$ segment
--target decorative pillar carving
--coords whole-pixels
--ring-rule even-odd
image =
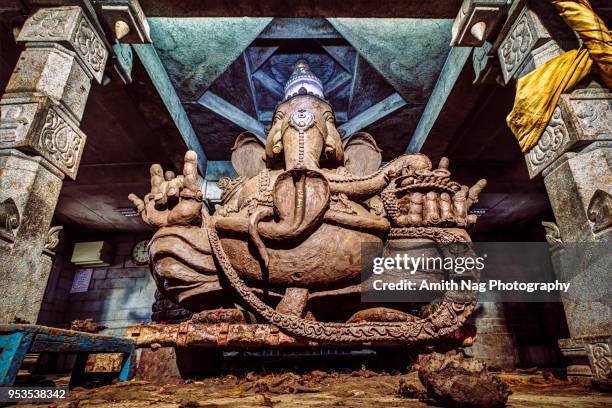
[[[3,203],[0,218],[5,219],[0,237],[0,276],[4,283],[0,289],[0,324],[16,319],[36,323],[50,269],[53,244],[57,239],[58,228],[50,225],[64,177],[75,179],[86,139],[85,135],[79,128],[92,81],[101,82],[109,54],[102,37],[79,6],[40,9],[27,19],[17,38],[25,46],[0,102],[0,203]]]
[[[576,48],[578,43],[574,34],[558,15],[552,5],[547,2],[529,1],[521,10],[517,10],[518,13],[515,20],[499,43],[497,53],[501,67],[503,83],[506,84],[525,75],[549,60],[561,54],[567,49]]]

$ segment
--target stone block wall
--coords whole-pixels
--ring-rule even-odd
[[[72,320],[91,318],[95,321],[107,327],[102,333],[116,335],[124,335],[126,327],[141,322],[151,322],[151,306],[155,300],[154,295],[156,287],[147,265],[142,266],[132,263],[131,250],[134,244],[140,240],[149,238],[145,236],[120,235],[112,236],[107,235],[78,240],[104,240],[112,244],[115,248],[115,258],[112,264],[107,267],[94,268],[88,292],[70,294],[66,320],[69,324]]]

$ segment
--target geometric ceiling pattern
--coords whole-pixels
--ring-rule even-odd
[[[229,160],[232,146],[238,134],[248,129],[264,138],[276,107],[283,97],[284,86],[297,59],[305,59],[323,84],[326,98],[334,108],[337,125],[344,135],[361,130],[370,132],[383,150],[384,160],[403,153],[418,122],[448,53],[452,19],[266,18],[225,18],[149,18],[153,43],[208,159],[214,161]]]

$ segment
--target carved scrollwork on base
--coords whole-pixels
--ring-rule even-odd
[[[77,26],[75,37],[76,49],[77,53],[86,61],[96,75],[103,71],[107,56],[107,52],[101,40],[91,26],[84,16],[81,16]]]
[[[611,195],[605,191],[598,189],[593,195],[588,206],[587,212],[589,220],[593,223],[593,233],[599,233],[612,228],[612,195]]]
[[[86,137],[72,117],[62,105],[55,104],[49,97],[38,95],[24,97],[12,98],[5,98],[0,105],[0,148],[12,148],[22,150],[33,151],[47,160],[63,173],[73,179],[75,178],[82,153],[84,148]]]
[[[561,115],[561,111],[559,107],[556,107],[549,123],[539,140],[537,145],[529,151],[528,156],[531,163],[536,167],[546,163],[552,156],[556,156],[557,153],[568,139],[568,130]]]
[[[609,338],[607,339],[601,339],[598,341],[587,342],[586,346],[587,352],[594,379],[597,380],[612,381],[612,352]]]
[[[63,228],[63,226],[54,226],[49,229],[49,230],[44,248],[46,249],[44,250],[52,251],[56,248],[59,243],[59,234],[60,232]]]

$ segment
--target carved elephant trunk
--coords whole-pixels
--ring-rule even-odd
[[[369,175],[363,176],[328,175],[328,179],[330,184],[330,190],[332,194],[344,194],[348,197],[353,199],[366,198],[378,194],[388,185],[390,178],[400,173],[403,169],[424,170],[429,170],[433,167],[430,160],[427,156],[420,154],[407,154],[399,157],[391,161],[381,169]]]
[[[329,205],[330,197],[330,190],[328,181],[320,172],[306,169],[294,169],[285,172],[278,176],[273,191],[274,206],[276,210],[275,219],[268,222],[259,222],[258,231],[260,235],[268,239],[279,241],[297,239],[311,232],[321,224],[323,216]]]

